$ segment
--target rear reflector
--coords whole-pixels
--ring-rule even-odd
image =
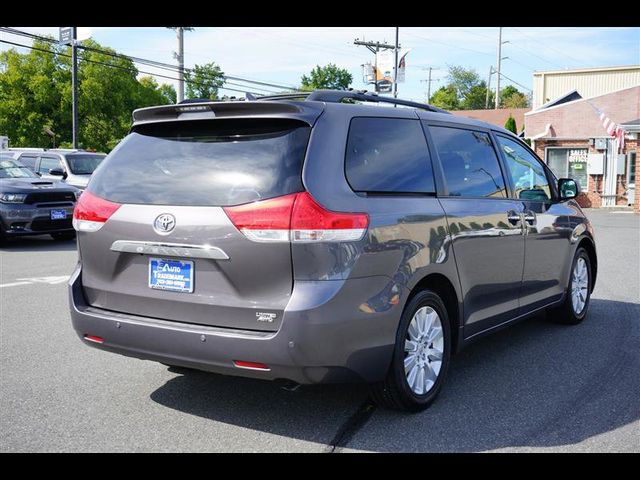
[[[91,232],[98,231],[111,216],[120,208],[120,204],[108,201],[97,196],[85,190],[78,200],[74,210],[73,219],[73,225],[76,231]]]
[[[104,341],[105,340],[101,337],[96,336],[92,335],[85,334],[84,337],[85,340],[96,343],[103,343]]]
[[[249,239],[258,242],[294,242],[298,243],[356,241],[362,238],[368,226],[369,220],[368,215],[364,213],[352,213],[332,212],[319,205],[308,192],[301,192],[275,198],[232,207],[225,207],[224,211],[235,226]]]
[[[252,362],[244,361],[234,360],[234,365],[239,368],[250,369],[257,370],[270,371],[270,368],[265,364],[256,362]]]

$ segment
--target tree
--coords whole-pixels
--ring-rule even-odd
[[[431,100],[431,104],[446,110],[457,110],[460,108],[459,103],[457,92],[454,86],[448,85],[440,88],[432,95]]]
[[[525,108],[529,106],[529,102],[527,96],[511,85],[507,85],[500,93],[500,106],[503,108]]]
[[[13,49],[0,52],[0,132],[9,136],[12,145],[26,147],[51,147],[51,139],[42,131],[45,126],[54,131],[60,147],[71,146],[71,71],[70,48],[42,40],[34,40],[32,51],[22,54]],[[115,51],[103,47],[93,40],[84,40],[79,51],[79,93],[78,97],[79,141],[81,147],[109,151],[126,135],[131,124],[131,114],[134,109],[147,106],[169,103],[155,80],[149,77],[137,79],[138,71],[132,61],[125,57],[114,56]]]
[[[218,100],[218,89],[224,85],[224,74],[216,63],[211,62],[203,65],[195,65],[192,71],[186,71],[184,76],[186,84],[186,96],[191,99],[198,98]]]
[[[461,66],[449,66],[447,78],[448,85],[454,87],[457,93],[459,101],[462,101],[469,95],[473,88],[478,86],[481,82],[478,73],[473,69],[466,69]]]
[[[352,75],[345,69],[340,68],[331,63],[324,67],[318,65],[311,71],[309,76],[303,75],[301,79],[301,90],[310,91],[317,89],[335,89],[344,90],[348,89],[353,80]]]
[[[518,133],[517,130],[516,122],[512,115],[510,113],[509,117],[505,123],[504,128],[516,134]]]
[[[461,109],[469,110],[476,109],[485,109],[487,96],[487,86],[484,80],[471,87],[460,103]],[[491,105],[494,97],[493,93],[489,91],[489,105]]]

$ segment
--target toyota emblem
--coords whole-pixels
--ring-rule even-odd
[[[171,214],[164,213],[160,215],[155,219],[154,224],[154,230],[159,234],[164,235],[168,234],[175,228],[176,222],[175,217]]]

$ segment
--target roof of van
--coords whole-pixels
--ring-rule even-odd
[[[138,109],[133,112],[133,126],[159,122],[222,118],[281,118],[298,119],[312,126],[325,109],[334,109],[343,110],[350,115],[377,116],[395,118],[416,118],[416,115],[423,120],[443,122],[492,130],[512,135],[510,131],[489,123],[465,117],[453,116],[449,112],[433,106],[389,97],[383,97],[363,91],[344,90],[317,90],[313,92],[303,92],[254,98],[244,101],[215,101],[203,100],[187,101],[177,104],[149,107]],[[343,99],[352,99],[352,103],[343,103]]]

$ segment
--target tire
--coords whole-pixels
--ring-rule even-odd
[[[75,239],[76,235],[76,234],[75,230],[71,232],[65,232],[51,233],[50,235],[54,240],[61,241],[66,241]]]
[[[451,355],[451,332],[449,318],[443,301],[436,293],[430,290],[423,290],[416,294],[406,306],[402,315],[398,329],[391,365],[384,381],[371,385],[371,393],[374,401],[380,406],[396,410],[415,412],[421,411],[429,407],[440,392],[447,373]],[[410,341],[412,333],[416,332],[414,327],[410,333],[409,328],[416,315],[421,316],[427,315],[426,320],[428,326],[429,318],[433,319],[432,313],[437,314],[441,329],[441,340],[432,341],[428,340],[419,347],[420,342],[412,342],[416,347],[414,358],[418,358],[425,365],[423,369],[424,379],[431,378],[432,384],[422,381],[423,393],[419,393],[420,387],[420,373],[413,376],[414,382],[413,387],[409,385],[408,377],[412,376],[405,372],[405,359],[410,355],[405,350],[406,339]],[[442,348],[440,367],[437,373],[437,351],[438,347]],[[427,336],[434,338],[426,327]],[[419,353],[426,354],[426,359],[420,357]],[[432,320],[432,325],[437,325],[436,320]],[[420,363],[416,370],[420,372]],[[437,348],[432,350],[429,346]]]
[[[571,272],[569,276],[569,283],[563,304],[558,307],[547,310],[549,319],[556,323],[571,325],[575,325],[581,323],[587,315],[591,293],[592,281],[592,274],[590,258],[585,248],[581,247],[576,251],[571,267]],[[582,291],[584,298],[584,303],[581,307],[580,302],[576,302],[579,311],[576,311],[576,307],[574,304],[574,286]],[[581,263],[586,269],[586,284],[579,277],[577,267]],[[579,283],[576,287],[576,279]]]

